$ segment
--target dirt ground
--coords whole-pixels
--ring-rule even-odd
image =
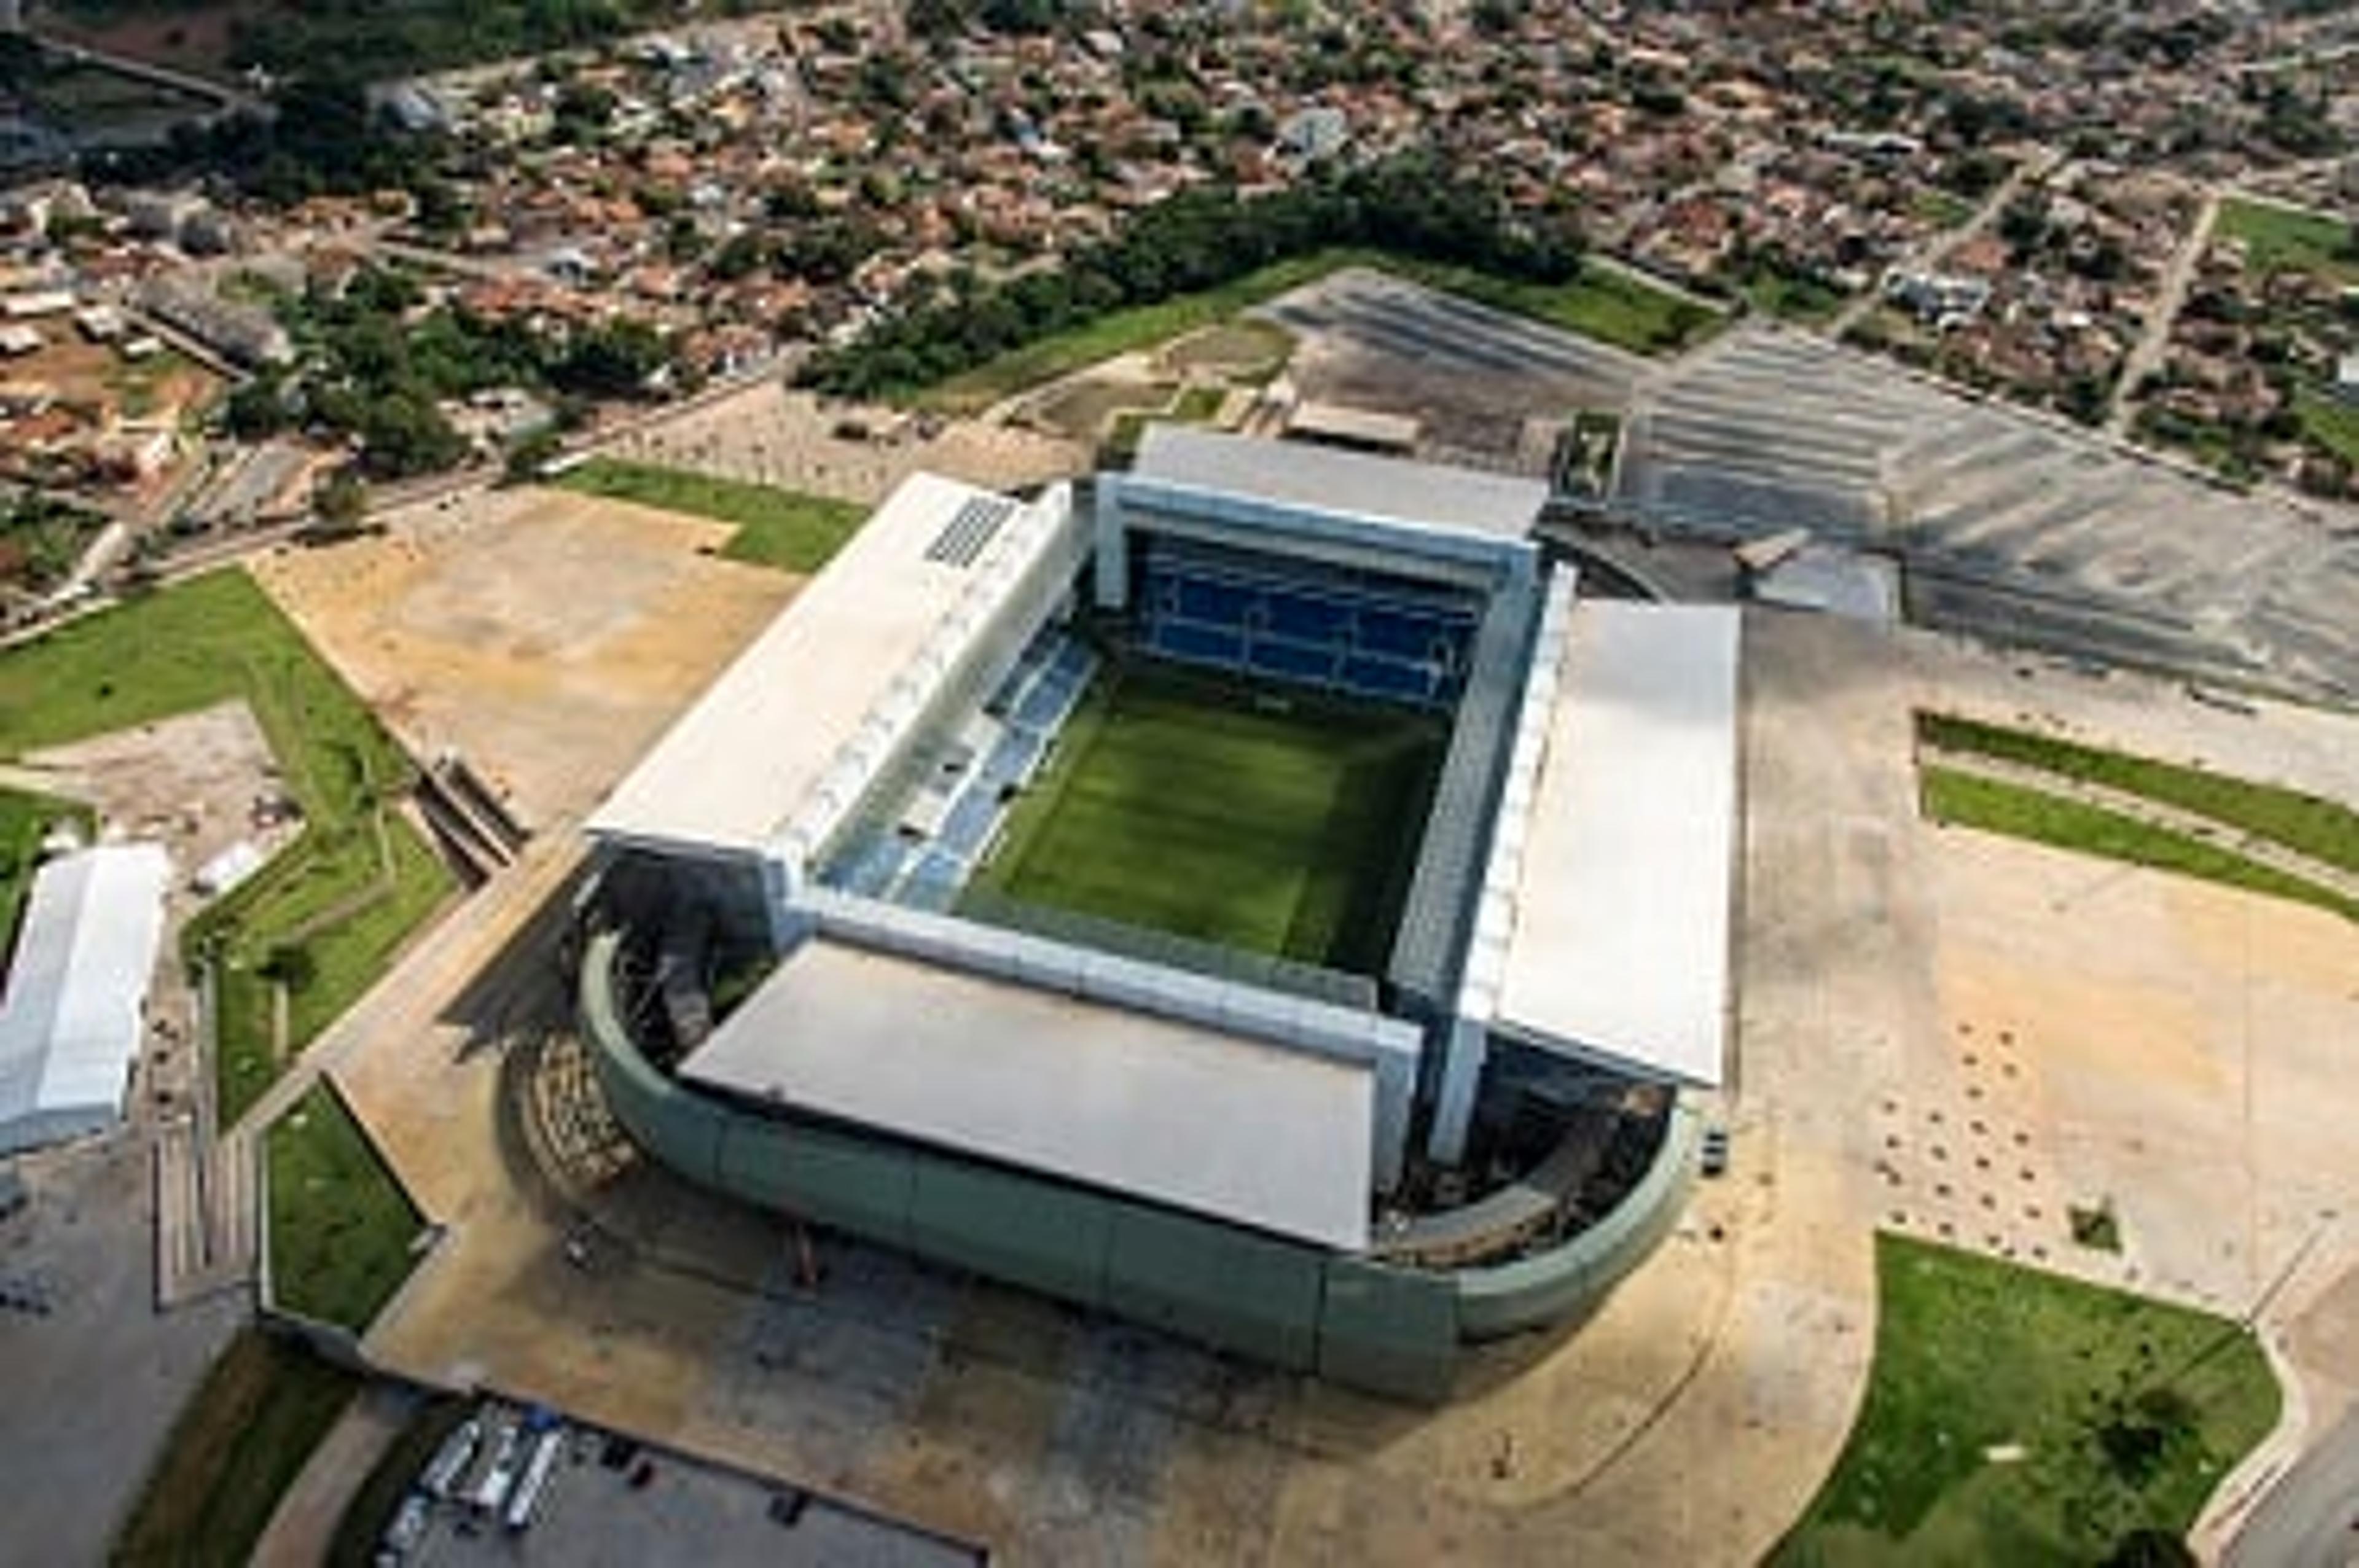
[[[898,435],[884,434],[904,422],[891,411],[822,405],[810,395],[767,382],[633,433],[613,445],[612,456],[673,466],[873,504],[911,472],[925,470],[992,489],[1015,490],[1086,472],[1091,461],[1089,446],[974,421],[946,421],[929,437],[911,420]],[[847,418],[878,433],[871,439],[851,439],[836,433]]]
[[[799,579],[707,556],[728,537],[726,526],[623,503],[527,488],[475,493],[394,515],[388,535],[318,549],[288,548],[257,564],[256,577],[413,753],[425,759],[459,750],[530,827],[575,819],[593,806],[662,730],[791,597]]]

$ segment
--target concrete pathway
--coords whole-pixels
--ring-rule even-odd
[[[397,1383],[375,1381],[356,1396],[289,1485],[255,1549],[251,1562],[259,1568],[315,1568],[328,1561],[329,1550],[343,1513],[378,1462],[403,1431],[419,1401],[416,1393]]]

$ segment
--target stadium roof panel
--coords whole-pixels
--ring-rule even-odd
[[[685,1079],[1127,1194],[1315,1244],[1354,1251],[1365,1249],[1372,1154],[1373,1068],[865,948],[815,937],[797,950],[679,1070]]]
[[[1142,480],[1201,491],[1246,495],[1267,502],[1374,518],[1426,529],[1516,540],[1527,537],[1548,498],[1548,486],[1538,481],[1305,444],[1260,439],[1156,422],[1146,428],[1131,472]]]
[[[1601,1059],[1653,1076],[1712,1087],[1723,1077],[1732,874],[1737,806],[1738,611],[1731,607],[1587,601],[1570,614],[1557,689],[1523,827],[1502,831],[1521,848],[1510,908],[1489,917],[1500,942],[1495,1022],[1533,1044]]]
[[[692,851],[755,852],[779,838],[859,736],[889,729],[895,696],[911,693],[911,674],[947,633],[974,628],[1006,585],[1008,571],[1045,546],[1056,524],[1046,512],[931,473],[911,475],[622,782],[587,824],[592,835]]]

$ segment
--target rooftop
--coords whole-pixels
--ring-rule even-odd
[[[1160,423],[1147,427],[1131,472],[1137,480],[1188,489],[1250,496],[1258,501],[1331,511],[1431,531],[1519,541],[1528,535],[1549,495],[1541,481],[1464,469],[1351,452],[1301,442],[1277,442]]]
[[[49,862],[36,876],[0,1007],[0,1150],[12,1150],[103,1128],[120,1116],[131,1070],[144,1043],[141,1007],[155,965],[169,867],[164,849],[150,843],[92,848]]]
[[[753,853],[781,839],[815,798],[865,789],[848,753],[857,750],[873,764],[1001,600],[1014,579],[1049,546],[1058,523],[1051,511],[922,472],[906,480],[848,544],[734,662],[622,782],[587,824],[593,836],[694,853]]]
[[[799,946],[679,1069],[685,1080],[880,1129],[908,1138],[1043,1172],[1324,1246],[1356,1251],[1366,1247],[1375,1075],[1371,1067],[898,955],[816,937]]]
[[[1519,768],[1510,781],[1499,835],[1513,863],[1505,905],[1486,908],[1478,939],[1494,943],[1497,1025],[1535,1045],[1596,1059],[1652,1077],[1713,1087],[1723,1076],[1729,969],[1731,884],[1736,819],[1739,611],[1728,607],[1582,600],[1563,620],[1562,655],[1534,771]]]

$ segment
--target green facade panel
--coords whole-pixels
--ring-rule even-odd
[[[1105,1306],[1107,1254],[1117,1204],[1094,1195],[948,1159],[923,1159],[915,1167],[910,1212],[910,1245],[919,1251],[977,1272],[1094,1309]]]
[[[921,1157],[891,1146],[814,1129],[788,1126],[782,1157],[787,1206],[799,1217],[895,1247],[909,1248],[910,1203],[916,1166]]]
[[[1318,1370],[1322,1379],[1407,1400],[1439,1403],[1451,1392],[1460,1340],[1456,1289],[1449,1275],[1388,1267],[1339,1256],[1327,1260],[1320,1328]]]
[[[1324,1254],[1209,1221],[1125,1205],[1117,1210],[1108,1249],[1108,1308],[1125,1317],[1293,1370],[1309,1371],[1315,1367]]]

